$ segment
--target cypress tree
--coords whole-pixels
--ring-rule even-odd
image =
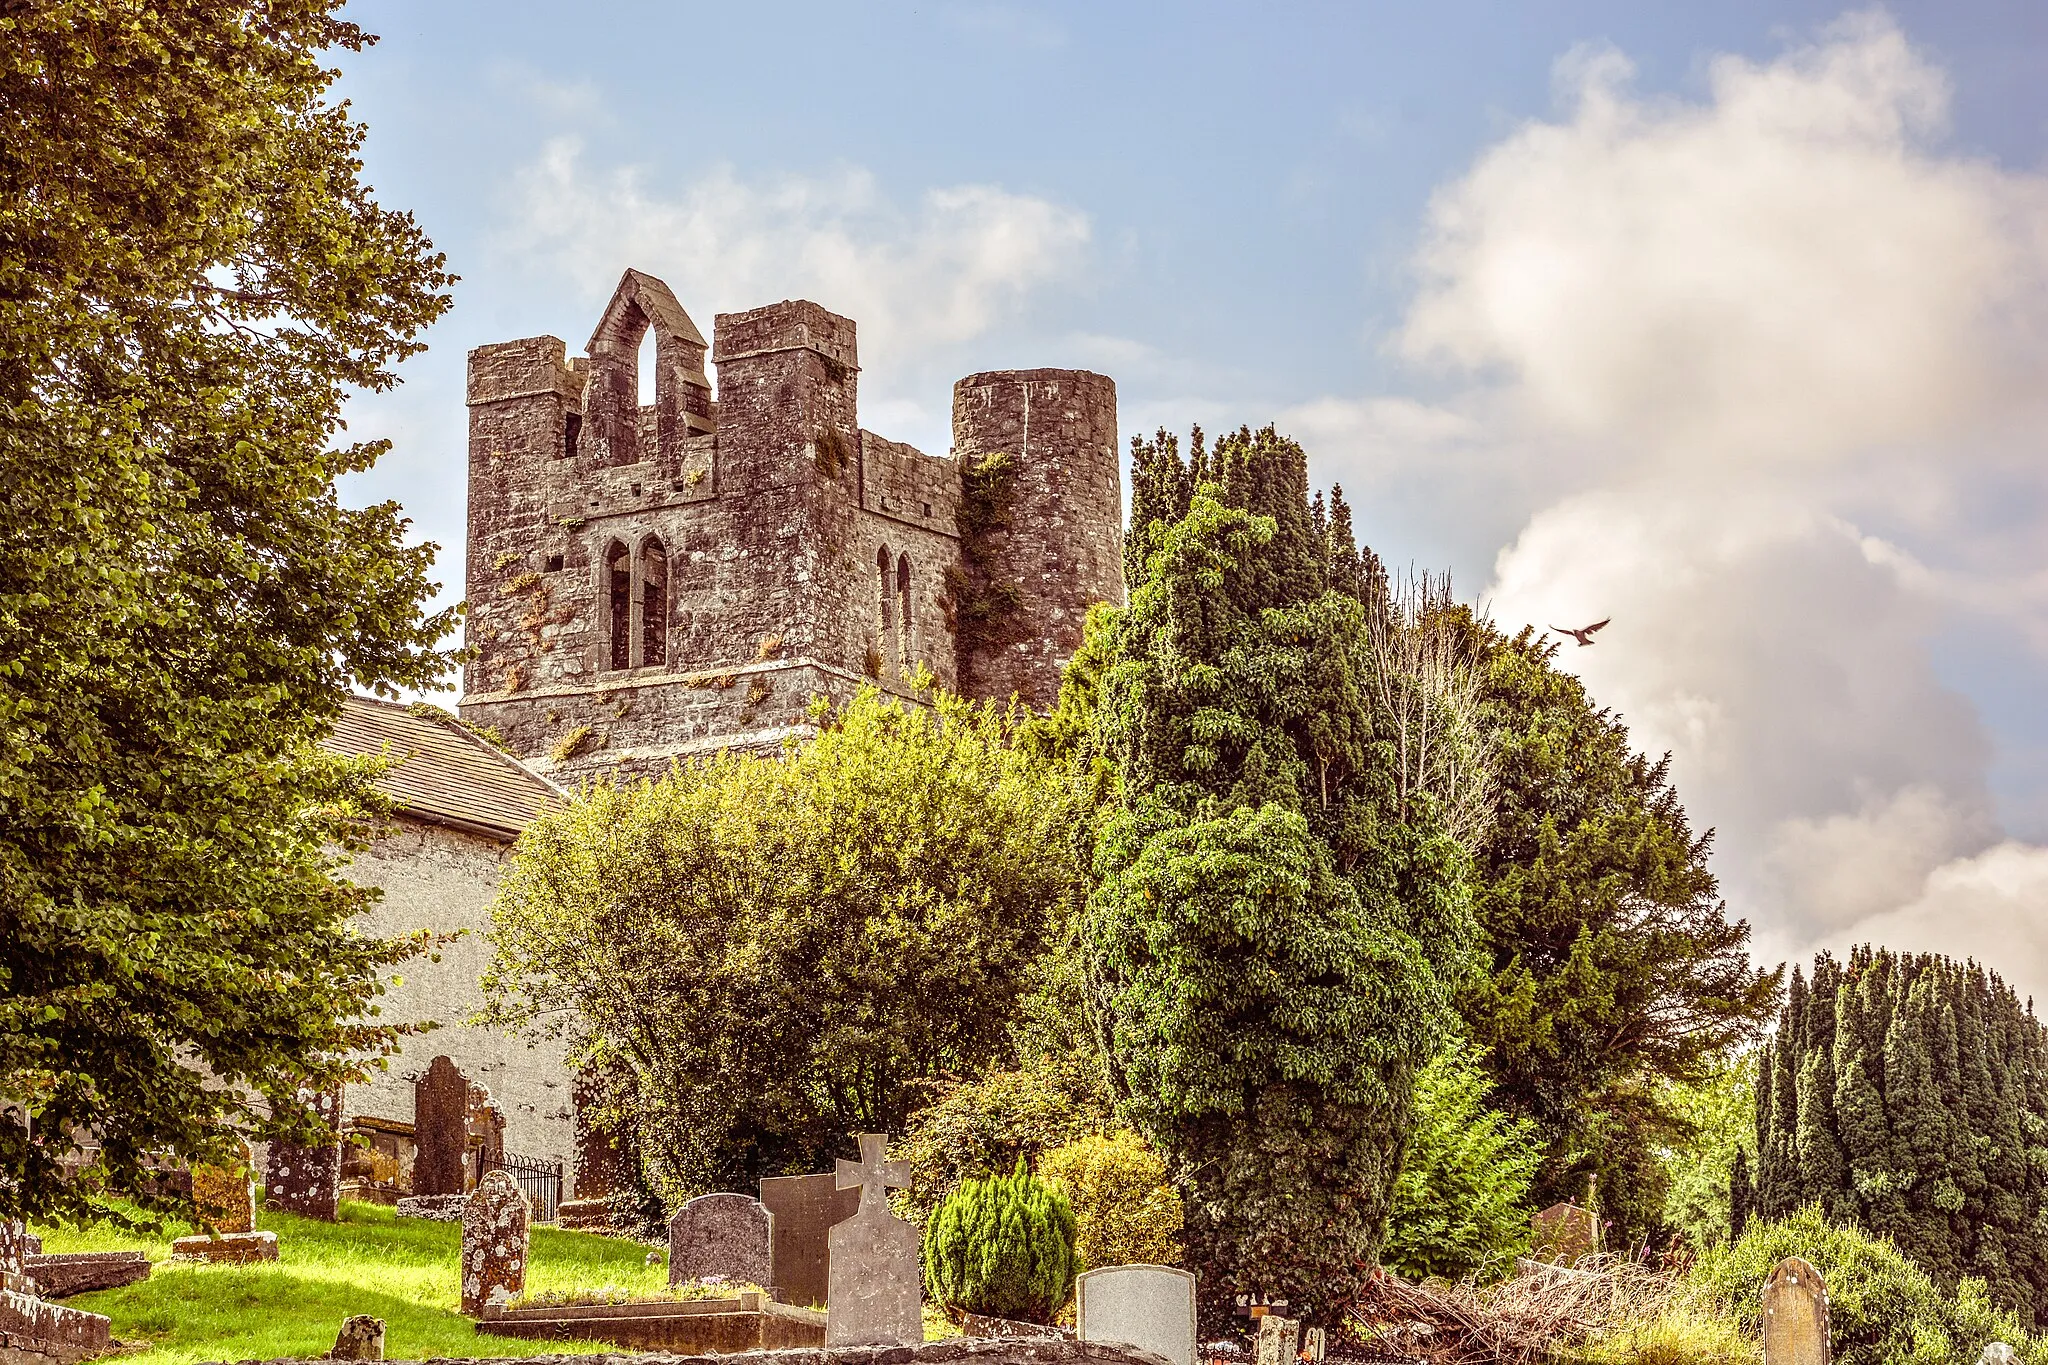
[[[1747,1151],[1738,1145],[1731,1168],[1730,1181],[1730,1224],[1732,1240],[1739,1241],[1745,1230],[1754,1206],[1755,1193]]]

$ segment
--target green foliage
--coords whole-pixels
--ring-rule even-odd
[[[349,924],[371,895],[335,874],[339,849],[362,833],[350,818],[373,808],[368,765],[326,762],[313,751],[350,687],[433,686],[449,659],[434,649],[456,614],[424,614],[434,546],[408,546],[397,506],[343,507],[335,480],[373,465],[387,443],[335,445],[347,392],[383,389],[445,307],[451,278],[410,216],[380,207],[360,178],[363,129],[330,99],[322,56],[371,41],[327,0],[83,0],[0,8],[0,469],[0,916],[0,1092],[25,1102],[41,1144],[30,1145],[15,1110],[0,1116],[0,1215],[90,1217],[105,1187],[139,1185],[146,1154],[226,1160],[236,1131],[312,1139],[318,1120],[296,1095],[356,1070],[344,1057],[382,1052],[393,1031],[370,1022],[378,974],[416,947],[358,937]],[[58,1178],[69,1134],[92,1132],[103,1144],[81,1179]]]
[[[2048,1036],[2008,985],[1978,966],[1939,957],[1857,948],[1844,964],[1825,954],[1816,959],[1810,984],[1796,973],[1774,1039],[1758,1056],[1754,1201],[1757,1215],[1776,1219],[1807,1203],[1887,1236],[1944,1287],[1978,1276],[1996,1301],[2037,1322],[2048,1316]]]
[[[1663,1161],[1667,1193],[1662,1221],[1683,1233],[1694,1248],[1728,1242],[1734,1218],[1729,1196],[1738,1161],[1746,1169],[1754,1141],[1753,1058],[1744,1053],[1719,1063],[1703,1082],[1666,1084],[1660,1099],[1685,1134],[1665,1150]]]
[[[938,1206],[922,1243],[926,1280],[935,1299],[948,1308],[1008,1319],[1045,1323],[1067,1302],[1079,1270],[1075,1254],[1076,1218],[1064,1194],[1033,1176],[1020,1157],[1011,1175],[966,1180]]]
[[[1435,1276],[1453,1280],[1511,1269],[1513,1258],[1526,1250],[1530,1239],[1529,1193],[1541,1153],[1534,1143],[1535,1125],[1526,1119],[1512,1119],[1487,1107],[1492,1087],[1474,1050],[1459,1046],[1442,1052],[1417,1076],[1414,1123],[1395,1190],[1393,1211],[1382,1256],[1384,1263],[1409,1278]]]
[[[1556,646],[1525,630],[1511,640],[1489,633],[1480,707],[1495,762],[1495,818],[1475,850],[1475,910],[1485,944],[1487,968],[1458,999],[1469,1033],[1484,1048],[1501,1105],[1537,1122],[1546,1153],[1537,1202],[1582,1197],[1587,1173],[1597,1173],[1603,1213],[1615,1222],[1615,1235],[1633,1242],[1661,1225],[1668,1193],[1660,1151],[1686,1141],[1686,1121],[1668,1105],[1666,1082],[1698,1083],[1733,1049],[1756,1036],[1776,1002],[1782,976],[1755,970],[1747,958],[1748,924],[1729,918],[1708,865],[1711,835],[1694,835],[1669,779],[1667,759],[1654,762],[1631,750],[1627,729],[1556,664]]]
[[[1023,599],[1020,585],[997,576],[998,540],[1011,528],[1018,460],[1008,452],[993,452],[964,463],[961,471],[962,495],[956,514],[963,563],[945,569],[942,603],[962,665],[975,653],[1022,639],[1017,611]]]
[[[944,1194],[970,1178],[1001,1173],[1022,1159],[1036,1163],[1041,1154],[1113,1127],[1110,1103],[1097,1074],[1073,1057],[1052,1055],[1035,1058],[1018,1068],[990,1070],[971,1082],[951,1084],[911,1119],[905,1139],[895,1150],[910,1165],[911,1185],[895,1197],[897,1214],[923,1226]]]
[[[1386,605],[1328,589],[1335,565],[1359,559],[1310,509],[1302,449],[1271,431],[1236,433],[1205,452],[1197,432],[1189,465],[1163,440],[1133,453],[1143,489],[1134,499],[1130,562],[1144,565],[1126,610],[1100,612],[1084,654],[1094,696],[1091,744],[1118,771],[1122,786],[1097,838],[1086,929],[1091,987],[1122,1116],[1168,1158],[1185,1200],[1187,1249],[1211,1319],[1246,1290],[1286,1297],[1314,1317],[1334,1316],[1377,1256],[1411,1110],[1414,1075],[1449,1035],[1449,995],[1465,966],[1471,927],[1462,884],[1464,857],[1427,796],[1404,797],[1376,695],[1367,619]]]
[[[1731,1247],[1714,1248],[1702,1254],[1685,1278],[1710,1313],[1734,1320],[1753,1341],[1762,1334],[1760,1287],[1772,1269],[1787,1256],[1799,1256],[1819,1269],[1828,1294],[1831,1343],[1835,1365],[1971,1365],[1988,1342],[1999,1339],[2014,1347],[2030,1365],[2048,1363],[2048,1343],[2032,1335],[2014,1315],[1994,1307],[1982,1281],[1967,1277],[1946,1290],[1886,1239],[1831,1222],[1811,1204],[1780,1220],[1756,1223]]]
[[[1179,1238],[1185,1220],[1178,1193],[1170,1186],[1165,1162],[1135,1133],[1121,1128],[1104,1135],[1087,1136],[1047,1152],[1038,1161],[1038,1174],[1065,1194],[1075,1213],[1077,1227],[1076,1250],[1082,1269],[1123,1264],[1178,1265],[1182,1254]]]
[[[575,1061],[624,1078],[611,1118],[636,1130],[641,1162],[671,1208],[683,1195],[826,1166],[850,1133],[899,1131],[939,1077],[974,1073],[1010,1055],[1009,1025],[1032,963],[1080,893],[1080,871],[1069,833],[1081,815],[1071,783],[1014,744],[1017,715],[939,695],[929,709],[867,692],[823,720],[823,733],[774,762],[730,754],[675,768],[660,781],[588,787],[567,810],[540,818],[523,836],[493,909],[496,962],[486,982],[496,1019],[520,1026],[572,1019]]]

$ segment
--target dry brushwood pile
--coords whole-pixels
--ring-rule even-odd
[[[1449,1365],[1535,1365],[1601,1331],[1655,1315],[1672,1291],[1676,1274],[1648,1269],[1624,1257],[1588,1257],[1572,1268],[1521,1260],[1514,1277],[1484,1288],[1469,1283],[1414,1285],[1383,1271],[1374,1277],[1351,1312],[1349,1323],[1355,1341],[1351,1353],[1423,1360]]]

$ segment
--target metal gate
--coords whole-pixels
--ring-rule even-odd
[[[563,1183],[563,1162],[557,1158],[528,1157],[505,1151],[497,1160],[485,1159],[486,1169],[501,1169],[513,1177],[529,1200],[535,1221],[550,1223],[556,1221]]]

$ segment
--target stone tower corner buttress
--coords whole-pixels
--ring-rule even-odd
[[[1087,610],[1097,602],[1123,603],[1122,516],[1114,382],[1104,375],[1078,370],[1038,369],[979,373],[957,381],[953,405],[954,446],[966,491],[962,505],[963,563],[955,605],[960,690],[968,696],[1001,698],[1014,694],[1038,708],[1056,703],[1061,668],[1080,643]]]

